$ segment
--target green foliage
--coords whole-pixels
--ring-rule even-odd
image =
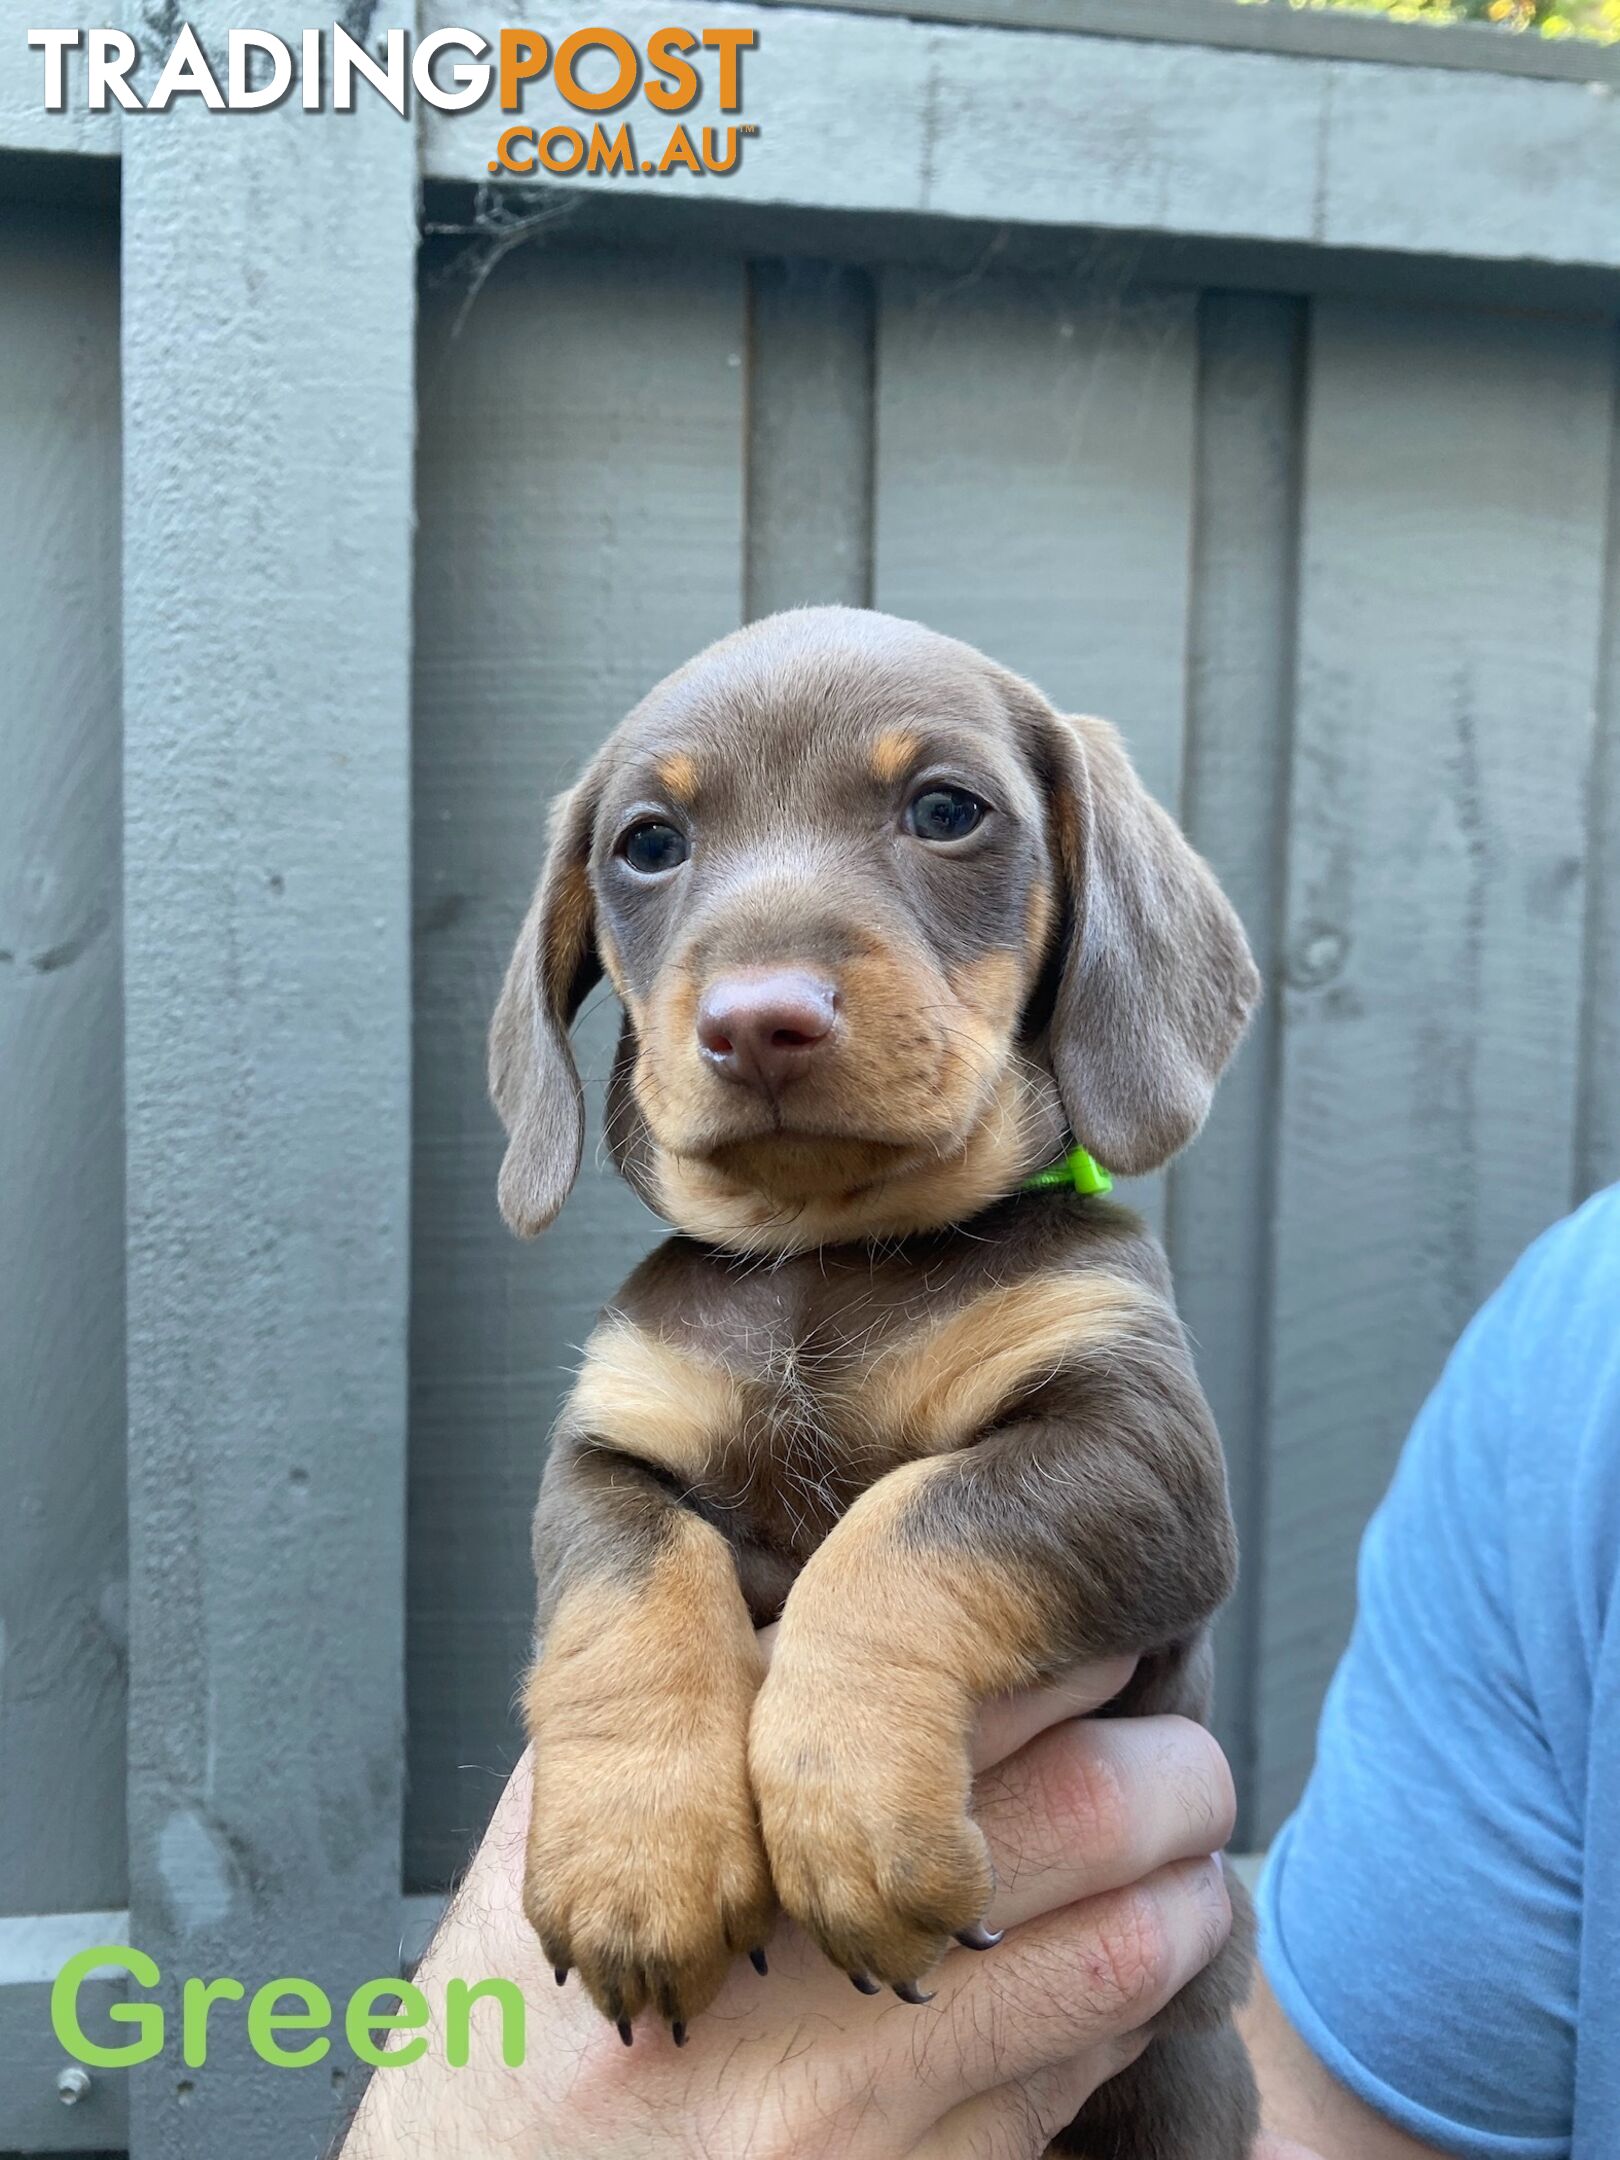
[[[1383,15],[1395,20],[1430,23],[1478,22],[1493,25],[1511,34],[1531,34],[1551,38],[1578,38],[1607,43],[1620,41],[1620,0],[1249,0],[1249,4],[1287,5],[1294,8],[1315,10],[1333,7]]]

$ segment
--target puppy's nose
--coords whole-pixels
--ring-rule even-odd
[[[800,969],[770,969],[735,973],[712,982],[701,997],[695,1025],[704,1059],[726,1077],[772,1097],[799,1075],[833,1029],[837,1000],[836,988],[823,978]]]

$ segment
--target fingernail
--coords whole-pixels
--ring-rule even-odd
[[[881,1992],[880,1985],[863,1972],[851,1972],[848,1977],[857,1990],[867,1996],[875,1996]]]
[[[1210,1856],[1217,1873],[1224,1875],[1224,1859],[1221,1851],[1216,1851]]]
[[[750,1961],[756,1971],[762,1976],[768,1974],[768,1964],[765,1949],[756,1947],[748,1953]]]

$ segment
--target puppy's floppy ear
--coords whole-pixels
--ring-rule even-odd
[[[489,1090],[509,1136],[498,1184],[499,1206],[508,1226],[522,1237],[533,1237],[555,1218],[576,1181],[583,1144],[583,1097],[567,1031],[584,998],[602,975],[588,867],[595,794],[587,779],[559,799],[554,809],[547,859],[514,949],[489,1033]]]
[[[1104,720],[1060,716],[1021,683],[1016,702],[1047,797],[1052,851],[1067,890],[1068,929],[1050,1024],[1050,1053],[1058,1089],[1075,1138],[1112,1171],[1133,1176],[1158,1168],[1194,1136],[1208,1111],[1215,1083],[1237,1045],[1262,988],[1241,924],[1209,868],[1138,779],[1117,731]]]

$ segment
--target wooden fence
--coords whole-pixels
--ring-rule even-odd
[[[320,2150],[344,2071],[273,2072],[225,2038],[206,2068],[99,2072],[65,2105],[47,1981],[71,1949],[129,1937],[165,1973],[310,1974],[337,1996],[393,1963],[468,1851],[517,1744],[509,1705],[529,1622],[527,1524],[548,1420],[592,1312],[657,1228],[600,1169],[537,1248],[500,1230],[480,1040],[556,787],[659,673],[744,617],[803,600],[871,602],[976,641],[1069,704],[1110,713],[1237,899],[1266,968],[1270,999],[1199,1143],[1140,1199],[1164,1232],[1231,1459],[1246,1574],[1224,1630],[1220,1728],[1243,1785],[1243,1840],[1263,1844],[1299,1792],[1321,1693],[1349,1623],[1357,1536],[1451,1339],[1529,1238],[1620,1167],[1620,576],[1613,455],[1620,262],[1620,103],[1604,56],[1185,0],[789,8],[714,0],[708,19],[757,28],[743,111],[761,130],[735,175],[492,191],[490,112],[453,114],[45,115],[19,32],[0,67],[0,1916],[0,2148],[250,2160]],[[290,0],[191,17],[300,28]],[[586,1069],[602,1069],[611,1022],[600,1006],[582,1024]],[[455,19],[487,32],[527,11],[476,0]],[[634,0],[610,18],[636,38],[668,11]]]

